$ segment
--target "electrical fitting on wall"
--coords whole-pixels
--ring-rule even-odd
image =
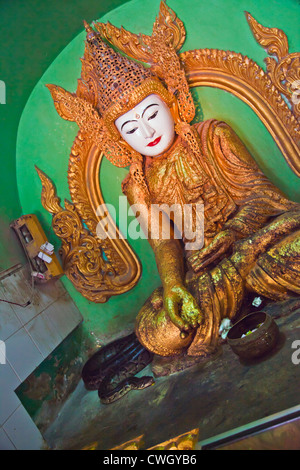
[[[52,279],[61,277],[63,274],[62,268],[54,252],[54,246],[48,241],[39,221],[34,214],[31,214],[22,216],[11,223],[10,227],[14,229],[22,245],[30,263],[32,277],[39,282],[44,282]]]

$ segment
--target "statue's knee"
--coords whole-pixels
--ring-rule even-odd
[[[265,252],[259,256],[255,265],[251,270],[246,279],[246,285],[249,289],[262,294],[273,300],[282,300],[289,296],[291,292],[300,294],[300,264],[299,260],[300,244],[300,232],[298,231],[287,236],[276,243]]]

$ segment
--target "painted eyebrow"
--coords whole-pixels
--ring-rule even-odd
[[[144,109],[144,110],[142,114],[142,118],[143,116],[147,109],[148,109],[153,106],[159,106],[159,104],[154,103],[149,105]]]
[[[148,109],[153,106],[159,106],[159,104],[154,103],[149,105],[148,105],[144,110],[142,114],[142,118],[143,116],[147,109]],[[137,122],[137,120],[129,120],[125,122],[124,122],[121,127],[121,132],[123,128],[126,124],[127,124],[131,122]]]
[[[124,122],[121,127],[121,132],[123,128],[126,124],[127,124],[131,122],[137,122],[137,120],[129,120],[125,122]]]

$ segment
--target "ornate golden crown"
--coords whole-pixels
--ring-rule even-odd
[[[150,94],[155,93],[161,96],[167,103],[170,107],[173,98],[163,85],[161,81],[154,76],[150,69],[138,63],[123,56],[104,43],[100,36],[85,21],[85,26],[87,33],[87,37],[85,59],[89,65],[85,71],[84,76],[84,82],[88,88],[95,89],[95,100],[94,105],[102,117],[107,128],[114,140],[118,140],[120,137],[114,125],[116,119]]]
[[[86,131],[92,134],[95,142],[113,164],[120,167],[129,165],[134,161],[138,160],[142,157],[132,150],[121,138],[114,124],[115,120],[121,115],[131,109],[151,93],[158,94],[170,108],[174,105],[176,95],[178,106],[178,120],[188,123],[193,119],[195,112],[194,105],[185,74],[177,53],[185,40],[185,32],[182,22],[176,18],[175,13],[162,2],[159,15],[154,24],[152,36],[141,35],[136,37],[135,45],[139,50],[138,57],[142,56],[145,65],[136,62],[136,52],[128,50],[124,46],[121,35],[136,36],[120,28],[120,43],[115,44],[115,39],[119,35],[110,36],[110,31],[113,26],[109,24],[94,23],[95,30],[85,22],[85,26],[87,33],[86,45],[82,65],[81,78],[78,82],[76,94],[72,94],[60,87],[53,85],[47,85],[51,92],[57,111],[64,119],[76,121],[81,130]],[[130,59],[117,52],[103,41],[109,42],[127,55]]]

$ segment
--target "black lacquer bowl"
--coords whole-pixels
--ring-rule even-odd
[[[233,351],[239,356],[244,359],[253,359],[262,357],[265,354],[271,351],[276,345],[279,338],[279,330],[277,325],[271,316],[262,311],[259,311],[254,313],[249,314],[236,323],[229,331],[227,335],[227,341]],[[243,334],[247,336],[242,337]]]

